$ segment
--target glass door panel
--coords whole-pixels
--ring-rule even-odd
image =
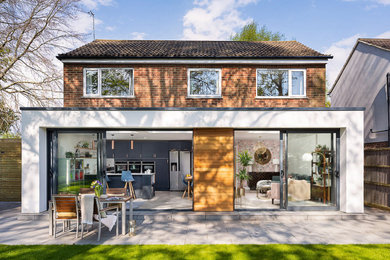
[[[287,133],[286,163],[286,168],[285,181],[287,185],[286,192],[287,207],[301,207],[336,206],[337,186],[335,172],[336,163],[336,133]]]
[[[97,133],[58,133],[58,137],[57,142],[58,142],[57,163],[57,175],[55,189],[58,193],[72,193],[77,194],[81,188],[85,188],[90,187],[91,182],[99,178],[99,169],[101,169],[98,150],[99,143],[97,142],[98,138]]]

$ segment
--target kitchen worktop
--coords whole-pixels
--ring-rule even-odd
[[[155,175],[155,173],[130,173],[134,176],[146,176]],[[107,175],[112,176],[120,176],[123,174],[121,173],[107,173]]]

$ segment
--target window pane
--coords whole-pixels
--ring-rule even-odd
[[[258,70],[257,75],[257,96],[288,96],[288,70]]]
[[[132,70],[128,69],[101,69],[101,96],[133,96],[133,85],[131,81],[132,77]]]
[[[332,206],[336,205],[336,178],[334,173],[334,169],[336,160],[335,144],[335,135],[331,133],[289,133],[287,139],[288,149],[287,166],[288,206]]]
[[[86,70],[86,93],[87,95],[92,94],[97,94],[98,92],[98,71],[94,70]]]
[[[92,181],[97,179],[98,166],[97,161],[97,134],[89,133],[91,134],[83,133],[58,133],[58,172],[57,181],[55,189],[59,193],[71,193],[78,194],[81,187],[82,188],[89,188]]]
[[[302,71],[292,71],[292,95],[304,95],[304,72]]]
[[[219,71],[203,70],[205,71],[190,71],[190,95],[218,95],[219,74]]]

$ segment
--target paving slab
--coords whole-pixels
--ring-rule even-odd
[[[0,203],[0,244],[170,244],[174,245],[191,244],[266,244],[275,243],[298,244],[346,244],[377,243],[390,243],[390,212],[367,208],[365,214],[347,214],[339,212],[277,212],[273,211],[255,212],[247,212],[243,211],[223,213],[207,212],[189,212],[167,211],[160,212],[142,211],[135,212],[135,218],[137,223],[135,236],[123,235],[115,236],[115,228],[110,233],[106,227],[102,229],[101,241],[97,241],[97,233],[96,224],[86,233],[83,239],[75,239],[75,229],[62,234],[62,225],[58,223],[58,238],[49,237],[47,214],[39,214],[39,217],[20,215],[20,203]]]

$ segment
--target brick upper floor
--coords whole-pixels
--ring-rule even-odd
[[[223,64],[208,65],[204,64],[148,64],[112,64],[64,63],[64,107],[71,107],[324,107],[326,91],[325,72],[325,64],[275,65]],[[132,68],[134,96],[130,97],[93,97],[85,95],[84,90],[85,86],[84,71],[89,68]],[[257,69],[297,69],[305,71],[305,95],[301,97],[257,97]],[[194,97],[188,96],[188,70],[198,68],[219,69],[221,76],[220,96],[210,98]]]

